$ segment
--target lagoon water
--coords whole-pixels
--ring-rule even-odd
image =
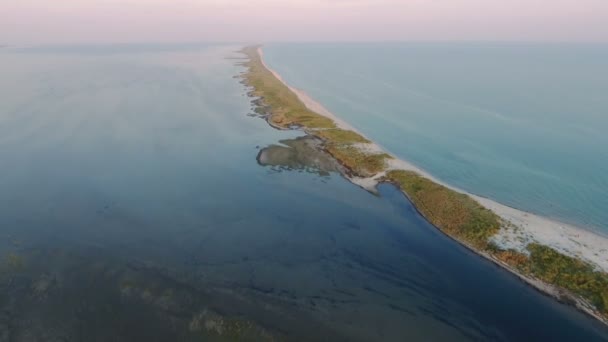
[[[424,221],[398,191],[387,185],[380,188],[380,197],[365,192],[333,173],[316,172],[307,167],[260,166],[255,159],[261,149],[301,134],[273,130],[261,119],[253,116],[246,90],[234,76],[243,71],[231,45],[138,45],[134,46],[50,47],[0,50],[0,337],[0,341],[177,341],[230,340],[247,335],[252,340],[267,340],[269,335],[288,340],[375,341],[434,340],[600,341],[608,339],[607,329],[573,309],[536,292],[512,276],[449,240]]]
[[[380,43],[376,44],[270,44],[265,47],[265,57],[270,66],[281,74],[288,83],[307,92],[330,110],[396,155],[417,165],[449,184],[507,205],[608,234],[608,95],[608,45],[564,44],[446,43]]]

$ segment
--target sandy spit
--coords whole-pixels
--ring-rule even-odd
[[[495,243],[504,248],[512,248],[527,254],[526,246],[533,242],[551,247],[567,255],[581,259],[593,265],[599,270],[608,272],[608,238],[597,233],[520,210],[501,204],[490,199],[472,194],[440,181],[427,172],[407,161],[395,158],[389,161],[388,170],[405,170],[414,171],[433,181],[449,188],[455,191],[469,195],[485,207],[491,210],[505,221],[501,229],[492,239]],[[364,136],[361,132],[331,112],[303,91],[287,84],[281,76],[264,62],[263,51],[260,47],[258,51],[266,68],[272,72],[274,76],[282,82],[311,110],[332,119],[339,128],[354,131]],[[350,177],[352,182],[370,191],[374,191],[384,173],[367,178]],[[376,152],[386,152],[394,156],[386,149],[373,142],[369,144],[360,144],[360,149]]]

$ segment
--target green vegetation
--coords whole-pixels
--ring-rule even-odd
[[[578,259],[564,255],[549,247],[533,243],[528,246],[529,256],[515,250],[505,250],[489,241],[500,229],[502,221],[498,215],[481,205],[468,195],[459,193],[432,181],[412,171],[400,170],[390,170],[382,179],[399,187],[409,198],[413,204],[426,219],[446,234],[478,251],[495,258],[525,276],[533,277],[568,291],[589,303],[608,320],[608,274],[596,271],[592,266]],[[369,143],[367,139],[355,132],[338,128],[332,120],[310,110],[301,102],[297,96],[265,67],[258,52],[258,45],[242,50],[249,58],[249,62],[243,64],[250,70],[244,76],[245,82],[253,88],[253,95],[260,97],[259,106],[270,108],[268,121],[273,125],[281,128],[300,127],[309,134],[318,137],[324,141],[323,148],[344,166],[355,176],[370,177],[387,170],[387,160],[392,158],[389,154],[369,152],[356,144]]]
[[[494,244],[491,241],[486,248],[486,252],[494,257],[510,266],[514,269],[519,270],[523,274],[527,274],[529,260],[528,256],[518,251],[512,249],[504,250]]]
[[[594,307],[604,315],[608,317],[608,274],[596,271],[592,266],[578,259],[564,255],[549,247],[534,243],[527,246],[530,253],[529,262],[527,266],[529,273],[539,279],[566,289],[590,302]]]
[[[500,228],[500,218],[491,211],[483,207],[467,195],[459,193],[436,183],[411,171],[395,170],[387,173],[386,179],[398,185],[408,196],[413,203],[427,220],[446,233],[460,241],[465,242],[479,249],[486,249],[490,237],[498,232]]]
[[[536,243],[532,243],[527,246],[529,256],[514,250],[502,250],[498,247],[491,244],[487,251],[498,259],[506,263],[524,275],[532,277],[566,290],[583,299],[590,304],[603,316],[608,319],[608,274],[595,270],[593,266],[576,258],[565,255],[550,247]]]
[[[246,47],[242,52],[248,56],[250,60],[243,65],[249,68],[249,72],[244,76],[247,84],[254,88],[253,95],[260,97],[267,106],[271,107],[272,112],[270,113],[269,122],[276,126],[283,128],[288,128],[293,125],[299,125],[308,128],[336,128],[335,123],[330,119],[314,112],[310,110],[298,99],[297,95],[290,90],[265,67],[257,51],[258,46]]]
[[[528,245],[529,256],[514,250],[504,250],[490,242],[489,238],[496,234],[500,227],[500,218],[491,211],[481,206],[467,195],[461,194],[429,180],[411,171],[396,170],[387,173],[386,180],[396,184],[403,190],[426,219],[447,234],[462,242],[466,243],[480,251],[484,251],[499,260],[504,262],[524,275],[530,276],[567,290],[574,294],[579,296],[591,304],[603,315],[608,317],[608,274],[597,271],[589,264],[575,258],[567,256],[547,246],[534,243]]]
[[[314,134],[325,140],[330,141],[335,144],[346,144],[365,143],[369,143],[371,142],[359,134],[355,132],[347,130],[339,129],[327,129],[323,130],[320,130]]]
[[[260,97],[262,106],[270,108],[268,120],[273,126],[286,129],[295,126],[300,127],[310,134],[321,138],[325,143],[325,149],[354,175],[365,177],[372,176],[384,170],[386,166],[385,159],[392,158],[388,154],[364,152],[353,144],[364,143],[369,143],[369,141],[356,132],[337,128],[336,124],[330,119],[308,109],[302,101],[269,70],[265,66],[258,52],[258,46],[250,46],[241,51],[249,57],[249,61],[243,64],[249,69],[244,76],[245,83],[252,87],[254,96]]]
[[[390,155],[383,153],[370,153],[364,152],[357,148],[351,145],[342,145],[329,143],[325,149],[331,155],[338,160],[354,174],[352,175],[363,177],[370,177],[385,170],[386,166],[386,160],[392,158]]]

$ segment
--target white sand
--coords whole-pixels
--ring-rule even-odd
[[[318,102],[313,99],[307,94],[303,91],[295,88],[291,86],[286,82],[284,80],[281,75],[272,69],[266,64],[264,60],[264,56],[262,48],[258,48],[258,53],[261,57],[262,63],[269,71],[287,87],[294,93],[298,96],[298,97],[306,106],[310,110],[331,119],[335,122],[336,126],[343,129],[354,131],[360,134],[356,129],[346,122],[336,116],[328,110],[322,105]]]
[[[512,248],[527,254],[526,246],[530,243],[534,242],[551,247],[567,255],[579,258],[593,265],[599,270],[608,272],[608,238],[593,232],[506,206],[489,199],[472,194],[444,183],[423,170],[404,160],[394,159],[389,161],[388,170],[405,170],[414,171],[433,181],[458,192],[467,194],[502,218],[505,222],[498,233],[491,239],[503,248]],[[336,116],[308,95],[303,91],[292,87],[284,81],[282,77],[263,61],[263,52],[260,47],[258,50],[265,67],[273,73],[275,77],[285,84],[311,110],[332,119],[339,128],[354,131],[364,136],[361,132]],[[352,182],[370,191],[375,191],[378,181],[385,173],[383,172],[373,177],[365,178],[350,177]],[[390,152],[375,143],[359,144],[360,149],[373,152]]]

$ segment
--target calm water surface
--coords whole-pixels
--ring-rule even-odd
[[[607,339],[607,330],[591,319],[534,291],[500,269],[474,255],[437,232],[419,216],[397,190],[383,185],[378,197],[361,190],[334,173],[317,172],[299,164],[262,166],[255,160],[261,149],[298,136],[298,132],[280,132],[269,128],[263,120],[250,116],[252,106],[243,86],[233,76],[244,70],[228,58],[236,47],[228,46],[138,46],[74,47],[0,50],[0,290],[0,341],[178,341],[229,340],[244,336],[253,339],[358,341],[451,340],[590,341]]]
[[[267,61],[293,85],[306,91],[335,113],[398,156],[415,163],[447,183],[508,205],[608,234],[608,88],[608,45],[555,44],[439,43],[385,43],[381,44],[270,44],[265,49]]]

